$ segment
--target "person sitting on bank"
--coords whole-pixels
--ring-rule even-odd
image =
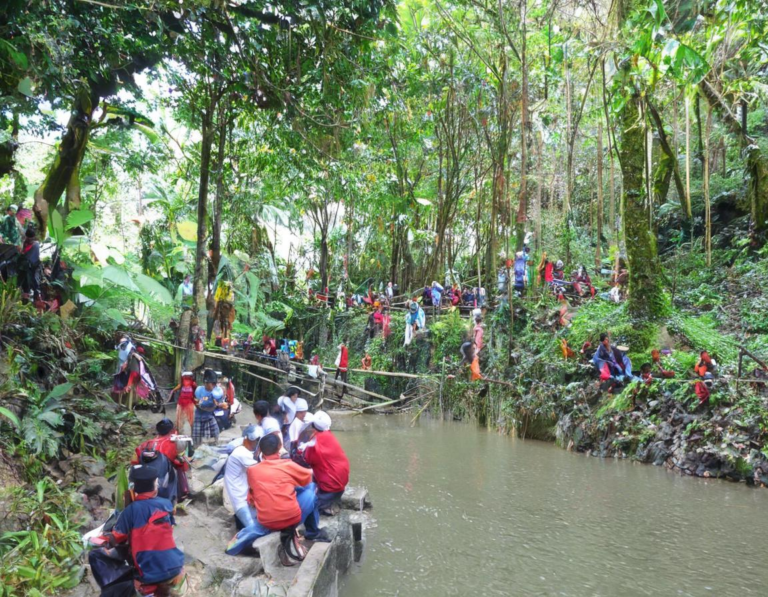
[[[361,368],[366,371],[370,370],[372,366],[372,359],[371,355],[367,352],[366,352],[364,357],[361,360]]]
[[[132,491],[133,501],[121,512],[109,537],[111,545],[127,544],[130,548],[131,558],[136,570],[135,587],[139,594],[163,597],[183,594],[186,577],[184,571],[184,554],[176,546],[172,528],[175,523],[173,515],[174,507],[170,501],[158,496],[158,479],[156,473],[152,468],[142,465],[137,465],[130,468],[129,479],[133,487]]]
[[[195,395],[195,404],[196,408],[192,435],[194,447],[198,447],[203,440],[217,440],[219,436],[219,428],[214,413],[218,409],[223,409],[227,407],[222,391],[217,385],[218,377],[212,369],[206,369],[203,376],[204,385],[196,388]]]
[[[652,367],[651,363],[642,363],[640,370],[640,378],[643,383],[647,384],[651,384],[654,378],[653,379]]]
[[[317,507],[316,486],[312,481],[312,472],[288,459],[280,459],[280,440],[275,436],[269,435],[262,438],[259,443],[263,459],[259,465],[247,469],[249,492],[248,502],[256,510],[256,521],[236,534],[225,550],[228,555],[237,555],[252,544],[255,540],[272,532],[289,529],[303,523],[305,527],[305,538],[312,541],[331,542],[327,533],[319,528],[319,512]]]
[[[715,360],[711,358],[707,351],[701,351],[700,356],[695,367],[696,373],[702,378],[711,379],[716,376],[717,364]]]
[[[325,411],[318,411],[308,429],[308,440],[304,445],[299,447],[305,462],[311,466],[317,489],[317,505],[321,513],[325,515],[333,515],[349,481],[350,466],[347,456],[335,436],[330,430],[332,422],[330,417]]]
[[[247,475],[247,468],[258,464],[259,441],[263,436],[263,429],[257,425],[250,425],[243,430],[242,444],[234,449],[227,459],[224,477],[224,487],[230,503],[234,511],[235,523],[239,531],[255,522],[255,516],[248,504],[248,495],[249,489]]]
[[[308,412],[308,404],[306,400],[302,398],[299,398],[296,405],[296,415],[294,420],[289,427],[288,436],[288,440],[284,447],[290,453],[298,440],[301,433],[305,426],[305,423],[311,423],[313,419],[312,414]]]

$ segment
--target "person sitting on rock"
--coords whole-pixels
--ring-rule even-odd
[[[289,529],[303,523],[305,527],[305,538],[312,541],[331,542],[325,531],[319,528],[319,514],[317,506],[316,485],[312,481],[312,472],[288,459],[281,459],[279,453],[281,446],[279,437],[268,435],[261,439],[259,445],[264,460],[257,466],[253,466],[247,469],[249,492],[248,502],[256,510],[256,521],[236,534],[225,550],[228,555],[237,555],[252,544],[255,540],[272,532]]]
[[[610,336],[606,333],[601,333],[599,338],[600,342],[596,351],[593,356],[592,361],[598,372],[602,375],[607,366],[609,376],[613,376],[617,374],[619,370],[610,342]]]
[[[135,453],[131,460],[132,465],[142,464],[154,469],[159,480],[158,489],[158,495],[175,503],[178,497],[186,497],[187,492],[186,473],[190,466],[182,454],[187,444],[176,441],[174,424],[170,419],[164,418],[156,424],[157,437],[145,441],[135,449]],[[178,476],[184,474],[183,482],[179,482]]]
[[[652,367],[650,363],[645,363],[641,365],[640,372],[640,378],[644,383],[648,384],[652,384],[653,378]]]
[[[305,462],[312,467],[314,478],[317,485],[317,504],[321,513],[327,515],[334,515],[333,510],[341,498],[349,481],[350,466],[347,456],[336,438],[330,430],[332,420],[325,411],[318,411],[314,416],[312,423],[308,428],[308,441],[298,449],[302,454]]]
[[[296,415],[288,430],[288,440],[285,445],[285,449],[290,453],[297,442],[306,422],[311,422],[312,418],[312,414],[308,412],[308,404],[306,400],[302,398],[298,398],[296,405]]]
[[[702,378],[711,379],[716,376],[717,364],[714,359],[712,359],[706,350],[701,352],[695,368],[696,373]]]
[[[195,448],[205,439],[217,440],[219,436],[219,428],[214,414],[216,410],[228,408],[221,388],[217,387],[218,376],[213,370],[207,369],[204,373],[204,385],[197,388],[195,392],[195,416],[192,435]]]
[[[131,467],[129,479],[133,486],[133,500],[119,515],[109,539],[112,545],[127,544],[130,548],[131,558],[136,570],[135,587],[139,594],[164,597],[183,593],[186,577],[184,570],[184,554],[177,548],[173,534],[174,519],[173,515],[174,507],[172,503],[158,495],[158,478],[155,470],[142,464]]]
[[[263,435],[263,429],[257,425],[250,425],[243,430],[242,444],[234,449],[227,459],[224,477],[224,487],[230,503],[234,511],[235,523],[239,531],[255,522],[255,516],[248,504],[248,497],[249,489],[246,469],[257,464],[259,442]]]

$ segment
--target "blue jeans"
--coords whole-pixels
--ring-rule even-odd
[[[305,537],[311,540],[319,534],[319,514],[316,497],[316,483],[311,483],[303,487],[296,487],[296,498],[301,511],[301,517],[306,529]],[[256,539],[282,529],[270,529],[254,519],[252,523],[238,533],[229,544],[225,550],[228,555],[237,555],[253,543]],[[242,512],[242,507],[236,515]]]

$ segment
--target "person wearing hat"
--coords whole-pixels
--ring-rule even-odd
[[[219,429],[214,412],[219,409],[226,409],[228,405],[225,400],[222,391],[217,385],[218,377],[215,371],[208,369],[204,372],[204,386],[197,387],[195,391],[195,404],[196,408],[192,434],[193,443],[196,448],[204,439],[218,440]]]
[[[179,391],[176,407],[176,428],[179,433],[183,433],[185,421],[189,426],[189,433],[191,434],[194,427],[195,407],[195,391],[197,387],[194,377],[194,374],[190,371],[184,371],[181,375],[181,381],[171,392]]]
[[[425,328],[425,315],[423,310],[416,301],[411,301],[408,305],[408,312],[406,313],[405,320],[406,324],[404,345],[406,346],[410,344],[415,333]]]
[[[334,506],[341,498],[349,481],[350,466],[347,456],[336,438],[330,430],[331,424],[331,417],[325,411],[319,411],[315,414],[311,425],[308,429],[308,441],[300,450],[306,463],[312,467],[314,478],[317,485],[317,501],[319,510],[324,514],[332,514]]]
[[[259,442],[263,435],[263,429],[257,425],[250,425],[243,430],[243,443],[234,449],[227,459],[224,477],[224,488],[234,511],[235,521],[238,531],[255,522],[255,511],[252,512],[248,504],[248,495],[249,489],[247,475],[247,469],[258,464],[257,455]]]
[[[308,412],[308,404],[306,400],[302,398],[298,398],[296,405],[296,413],[294,421],[291,424],[288,431],[288,440],[285,444],[286,450],[290,453],[298,440],[301,433],[306,423],[311,423],[313,418],[312,414]]]
[[[185,579],[184,568],[184,554],[176,546],[172,528],[175,523],[173,515],[174,507],[170,501],[158,496],[158,478],[155,470],[145,465],[137,465],[130,468],[129,479],[132,485],[133,501],[120,513],[110,537],[110,543],[116,545],[127,543],[130,547],[131,557],[136,570],[136,588],[140,594],[162,596],[171,595],[183,587]]]
[[[259,538],[275,531],[280,531],[297,526],[303,522],[305,529],[305,538],[312,541],[331,542],[326,532],[319,528],[319,515],[316,498],[316,486],[312,481],[312,472],[288,459],[279,458],[281,446],[279,438],[273,435],[267,435],[260,440],[259,445],[263,459],[258,465],[249,467],[247,471],[249,490],[248,502],[256,510],[256,521],[236,534],[224,551],[230,555],[237,555]]]
[[[39,278],[41,265],[40,256],[40,248],[34,230],[31,228],[25,232],[25,239],[18,260],[17,274],[22,291],[27,298],[31,295],[32,300],[36,301],[41,299],[40,283]]]
[[[21,247],[21,236],[19,230],[18,222],[16,218],[17,207],[14,205],[9,205],[6,211],[6,215],[3,219],[0,225],[0,235],[5,243],[17,247]]]

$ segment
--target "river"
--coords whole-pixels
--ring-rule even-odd
[[[465,424],[424,419],[411,429],[407,416],[334,417],[334,428],[351,461],[353,485],[367,485],[372,496],[374,525],[368,530],[365,561],[359,572],[347,578],[342,597],[511,595],[528,596],[725,596],[768,595],[768,537],[763,519],[768,492],[715,480],[684,478],[660,468],[625,461],[597,459],[571,454],[550,444],[502,436]]]

